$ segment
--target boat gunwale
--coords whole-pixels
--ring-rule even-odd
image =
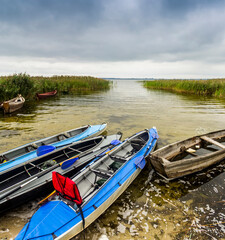
[[[158,149],[155,151],[151,153],[151,157],[157,157],[159,158],[164,156],[168,153],[163,153],[170,148],[174,147],[174,146],[182,144],[184,147],[186,142],[193,142],[193,144],[189,145],[191,146],[186,148],[188,148],[201,142],[202,141],[201,138],[202,136],[206,136],[210,137],[214,139],[225,137],[225,129],[224,129],[204,134],[195,136],[182,140],[180,140],[162,147],[163,148]],[[224,132],[224,135],[220,136],[211,137],[213,136],[210,136],[217,133],[221,133]],[[171,157],[169,154],[169,158],[171,158],[175,155],[179,154],[181,152],[177,152],[177,154],[174,153],[174,155],[171,154]],[[197,143],[194,143],[194,140],[197,140]],[[171,161],[170,160],[166,158],[167,161]],[[178,149],[178,146],[177,147]]]

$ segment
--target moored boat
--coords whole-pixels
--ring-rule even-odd
[[[225,130],[221,130],[189,138],[188,139],[170,144],[157,150],[151,154],[150,159],[151,162],[156,171],[163,176],[169,179],[173,179],[197,172],[209,167],[225,159]]]
[[[38,156],[37,151],[40,146],[47,145],[51,145],[56,148],[60,148],[61,147],[72,143],[83,139],[93,137],[99,135],[103,132],[104,132],[108,124],[104,123],[103,124],[97,125],[88,125],[77,128],[64,132],[39,140],[18,147],[8,151],[1,154],[0,155],[0,172],[4,171],[16,165]]]
[[[126,189],[138,175],[145,165],[145,159],[154,148],[156,144],[158,136],[156,129],[152,129],[142,131],[125,140],[111,152],[107,154],[102,158],[93,161],[83,169],[71,180],[62,176],[58,173],[54,172],[53,177],[53,184],[58,194],[54,196],[52,200],[46,203],[35,213],[16,238],[17,239],[70,239],[87,227],[105,211]]]
[[[55,96],[57,94],[57,90],[54,90],[54,91],[43,93],[36,93],[37,100],[38,99],[45,99],[46,98]]]
[[[117,135],[105,136],[100,136],[80,141],[70,145],[49,153],[15,166],[14,168],[0,174],[0,213],[36,197],[44,193],[52,190],[51,177],[52,176],[51,172],[54,170],[66,176],[70,176],[74,174],[78,171],[94,158],[102,156],[104,151],[108,151],[116,145],[120,143],[121,134],[115,134]]]
[[[1,106],[3,109],[4,113],[11,113],[16,111],[22,108],[24,104],[25,100],[21,95],[22,94],[18,94],[18,96],[10,100],[6,101],[4,101],[1,105]]]

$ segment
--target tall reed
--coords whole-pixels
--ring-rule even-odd
[[[0,77],[0,101],[6,100],[10,99],[14,97],[18,94],[22,94],[26,98],[30,98],[34,97],[37,92],[40,93],[57,90],[59,94],[73,94],[90,93],[94,91],[98,91],[107,90],[110,88],[110,82],[106,80],[98,78],[87,76],[55,76],[51,77],[37,76],[31,76],[27,74],[15,74],[11,76],[4,76]]]
[[[143,81],[143,83],[144,87],[154,89],[159,89],[178,92],[192,94],[198,95],[209,96],[220,98],[225,98],[225,79],[209,79],[207,80],[161,80],[147,81]]]

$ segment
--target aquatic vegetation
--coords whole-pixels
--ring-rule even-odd
[[[98,78],[87,76],[54,76],[50,77],[38,76],[31,76],[27,74],[15,74],[11,76],[6,76],[0,77],[0,101],[7,100],[14,97],[18,94],[22,94],[26,99],[35,97],[36,92],[42,93],[50,91],[57,90],[59,94],[83,94],[90,93],[94,91],[107,90],[110,88],[110,82],[106,80]]]
[[[225,79],[218,79],[198,80],[166,80],[162,79],[162,80],[147,81],[143,81],[144,88],[145,87],[151,89],[158,89],[172,91],[176,92],[192,94],[206,96],[221,98],[225,98]]]
[[[8,77],[1,77],[0,80],[0,101],[10,99],[15,97],[19,94],[22,94],[22,96],[29,96],[33,89],[33,83],[29,76],[29,75],[20,73],[22,74],[16,74],[12,76]]]

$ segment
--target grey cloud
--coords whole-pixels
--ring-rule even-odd
[[[224,61],[225,21],[225,1],[195,0],[187,0],[183,1],[177,0],[116,0],[112,1],[96,0],[63,1],[55,0],[0,0],[0,56],[20,56],[45,57],[63,59],[69,59],[77,61],[123,61],[142,60],[165,61],[195,60],[204,61]]]

